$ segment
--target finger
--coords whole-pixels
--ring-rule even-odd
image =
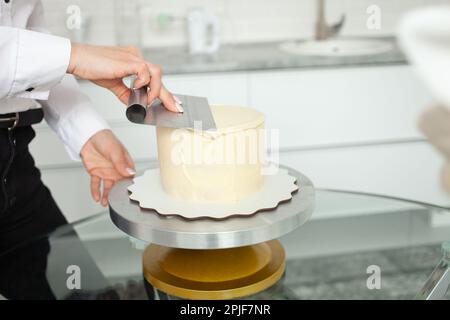
[[[110,180],[103,180],[103,187],[102,204],[105,208],[106,207],[108,203],[108,198],[110,190],[113,186],[114,185],[114,181]]]
[[[153,77],[147,63],[145,62],[138,62],[140,63],[136,63],[135,69],[136,79],[134,82],[134,88],[138,89],[146,85],[150,85],[151,88],[153,86],[151,78]],[[149,103],[153,101],[152,99]]]
[[[172,95],[163,85],[161,91],[159,98],[165,107],[169,110],[175,112],[182,112],[184,111],[182,105],[176,101],[173,95]]]
[[[150,73],[150,80],[149,85],[150,89],[148,92],[148,104],[151,105],[151,104],[154,100],[160,96],[160,92],[162,87],[162,71],[160,67],[156,65],[150,64],[152,63],[147,63],[148,68]]]
[[[122,82],[108,89],[114,93],[114,94],[122,103],[127,104],[129,100],[131,90],[123,83],[123,80]]]
[[[124,177],[128,177],[133,175],[135,174],[134,167],[129,167],[128,160],[126,157],[126,154],[123,148],[123,147],[119,149],[121,150],[116,150],[111,153],[110,157],[114,167],[117,172]]]
[[[135,165],[133,160],[131,156],[127,150],[125,150],[125,156],[127,164],[127,167],[131,169],[135,170]]]
[[[100,200],[100,184],[101,180],[99,177],[95,176],[91,176],[91,182],[90,184],[91,194],[93,198],[96,202],[99,202]]]

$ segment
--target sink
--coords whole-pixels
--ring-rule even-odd
[[[387,41],[366,39],[329,39],[331,40],[315,41],[295,41],[282,43],[280,46],[280,50],[295,55],[320,56],[350,56],[373,55],[391,51],[393,48],[393,44]]]

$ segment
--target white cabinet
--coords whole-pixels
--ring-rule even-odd
[[[42,178],[44,182],[50,189],[52,194],[61,210],[64,214],[69,222],[85,218],[93,214],[100,212],[104,210],[101,206],[91,199],[90,190],[90,181],[89,177],[83,168],[79,167],[74,167],[70,168],[55,168],[42,170]]]
[[[42,169],[42,177],[43,181],[50,189],[57,203],[69,222],[76,221],[107,210],[91,198],[90,189],[90,179],[83,167],[77,166],[72,167],[50,168]],[[144,163],[137,163],[137,170],[144,168],[148,164]]]
[[[247,81],[247,73],[225,73],[223,74],[182,75],[172,76],[167,76],[165,82],[166,86],[173,92],[176,93],[203,96],[207,97],[210,104],[219,104],[245,106],[248,105],[249,101]]]
[[[35,139],[32,143],[30,147],[38,165],[45,168],[62,167],[71,167],[82,164],[71,160],[62,144],[55,134],[47,127],[39,127],[35,129],[37,134]],[[119,138],[126,146],[132,156],[136,159],[156,158],[156,141],[155,128],[148,126],[141,126],[124,123],[113,123],[112,129]]]
[[[373,141],[391,139],[399,139],[419,136],[416,125],[418,115],[424,107],[432,103],[430,96],[416,78],[408,66],[393,66],[389,67],[375,67],[267,72],[253,73],[249,77],[250,104],[267,114],[267,127],[280,130],[281,146],[293,148],[300,146],[331,145],[338,143]]]
[[[300,152],[286,152],[281,154],[280,162],[304,173],[311,179],[316,187],[352,191],[372,193],[449,206],[450,198],[441,188],[440,175],[440,170],[444,160],[431,146],[424,142],[417,143],[404,143],[373,146],[367,146],[306,151]]]
[[[442,190],[440,180],[440,170],[444,160],[434,149],[425,142],[406,143],[407,141],[424,140],[416,125],[420,113],[428,106],[433,105],[433,100],[409,66],[392,66],[337,69],[277,71],[273,72],[256,72],[249,75],[250,104],[266,114],[266,128],[279,130],[280,136],[281,163],[294,167],[308,175],[318,187],[375,193],[438,204],[446,206],[450,205],[450,197]]]

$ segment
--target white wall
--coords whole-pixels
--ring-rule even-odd
[[[139,9],[143,32],[142,41],[144,47],[180,45],[186,44],[185,16],[188,9],[194,7],[204,7],[217,15],[221,22],[221,38],[224,43],[231,43],[263,41],[274,41],[284,39],[308,38],[312,36],[315,17],[315,0],[175,0],[171,1],[163,0],[136,0],[139,4]],[[345,25],[342,31],[343,35],[392,35],[395,31],[396,24],[403,13],[410,9],[432,4],[450,4],[450,0],[343,0],[335,1],[327,0],[328,21],[332,22],[337,21],[341,13],[346,13],[347,17]],[[114,11],[115,1],[109,0],[42,0],[45,7],[50,30],[59,35],[70,36],[70,32],[66,29],[67,9],[69,5],[79,5],[83,14],[91,16],[92,20],[86,41],[99,44],[114,44],[116,40],[114,32],[115,28]],[[366,26],[368,15],[366,11],[370,5],[377,5],[381,10],[381,30],[369,30]],[[164,27],[157,23],[162,14],[173,17],[173,22]],[[135,1],[129,0],[122,0],[129,5]],[[127,27],[122,24],[120,28]]]

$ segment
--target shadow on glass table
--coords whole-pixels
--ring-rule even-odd
[[[316,190],[316,208],[310,220],[304,225],[280,239],[286,251],[286,271],[282,278],[272,287],[247,298],[252,299],[408,299],[432,297],[450,299],[447,290],[448,267],[437,271],[429,278],[441,260],[441,267],[445,266],[441,246],[450,239],[450,211],[446,208],[410,201],[379,196],[329,190]],[[177,299],[153,288],[142,279],[142,253],[147,243],[130,237],[117,229],[111,221],[106,211],[90,218],[60,228],[54,232],[23,245],[0,257],[0,263],[6,271],[1,273],[2,281],[15,289],[13,294],[0,293],[10,299],[38,298],[45,299]],[[441,280],[441,291],[432,291]]]

